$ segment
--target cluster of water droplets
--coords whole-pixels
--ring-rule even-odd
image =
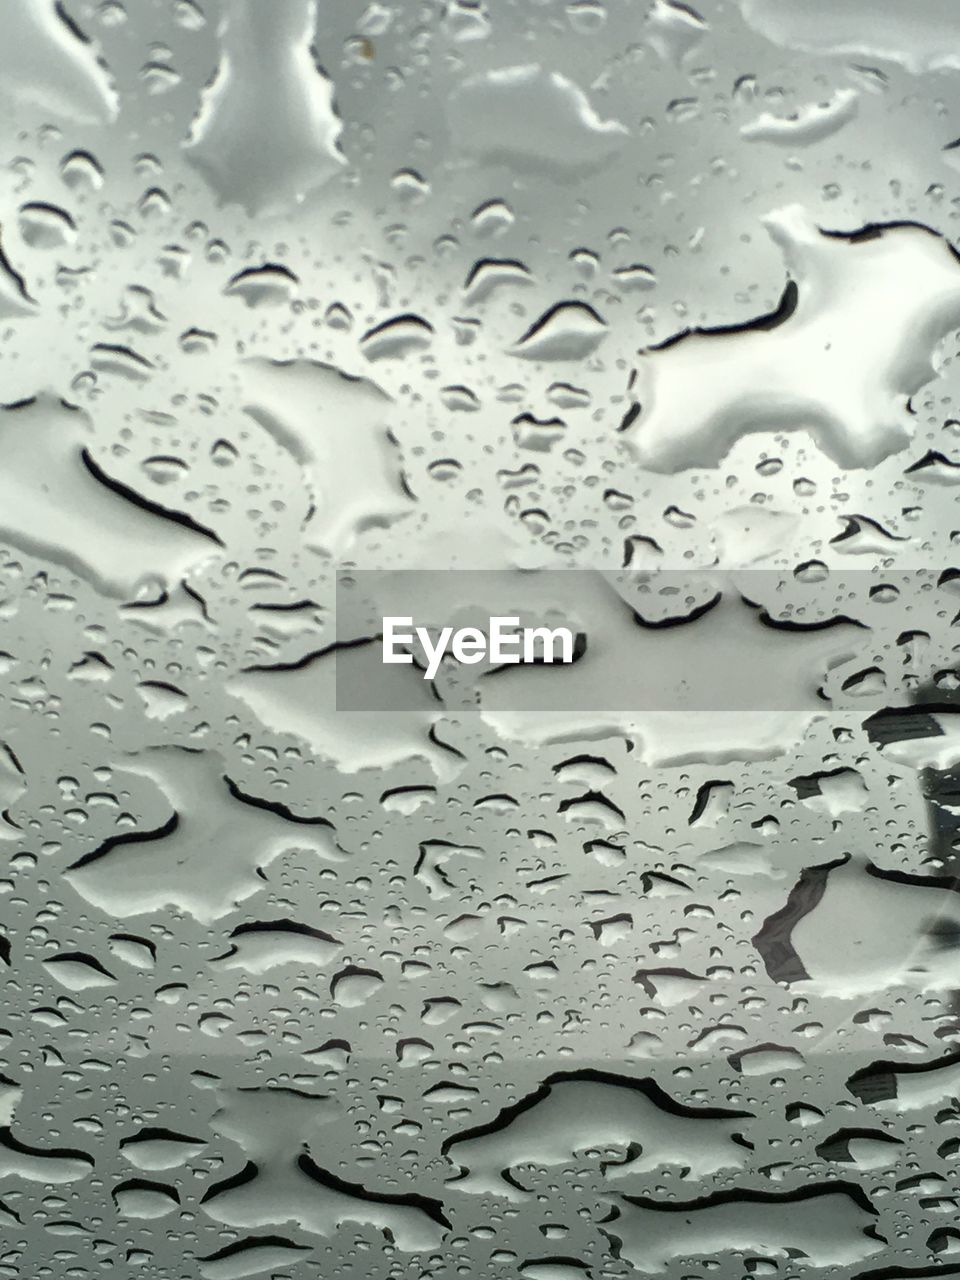
[[[960,265],[956,251],[957,21],[941,2],[820,4],[434,0],[349,6],[318,0],[34,0],[10,8],[0,60],[0,768],[0,1276],[233,1280],[246,1276],[525,1277],[924,1275],[956,1270],[960,1100],[957,687]],[[569,621],[580,641],[572,666],[440,673],[381,668],[374,631],[336,628],[343,574],[372,616],[416,610],[433,626],[465,607]],[[336,709],[345,678],[379,698],[379,712]]]

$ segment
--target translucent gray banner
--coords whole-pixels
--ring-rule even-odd
[[[855,701],[860,705],[893,699],[951,669],[956,659],[948,632],[953,588],[950,573],[831,571],[817,561],[794,570],[534,571],[342,571],[338,576],[336,642],[326,656],[336,664],[337,709],[361,711],[411,711],[437,707],[493,711],[816,711]]]

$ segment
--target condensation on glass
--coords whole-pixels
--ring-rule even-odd
[[[899,1276],[956,1271],[960,1242],[960,704],[958,682],[960,420],[958,208],[960,13],[946,0],[372,0],[9,0],[2,11],[0,212],[0,1276],[9,1280],[516,1277],[526,1280]],[[521,611],[576,627],[577,660],[565,666],[384,668],[377,654],[378,617],[412,614],[429,623]],[[337,591],[345,576],[360,606],[338,630]],[[365,710],[336,709],[342,680],[370,698]]]

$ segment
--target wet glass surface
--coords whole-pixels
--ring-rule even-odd
[[[960,1255],[960,680],[956,671],[960,604],[960,261],[957,257],[960,9],[944,0],[697,0],[372,0],[7,0],[0,50],[0,981],[0,1280],[323,1278],[603,1280],[952,1275]],[[410,614],[427,627],[503,613],[572,627],[578,642],[570,665],[385,667],[378,646],[382,617]]]

